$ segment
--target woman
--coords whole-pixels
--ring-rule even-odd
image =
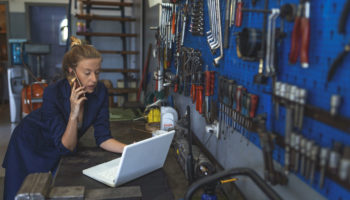
[[[74,152],[79,138],[83,135],[90,126],[94,125],[94,134],[97,145],[105,150],[117,153],[122,153],[125,145],[112,138],[109,127],[108,96],[107,90],[102,83],[97,82],[101,66],[102,59],[100,53],[93,47],[89,45],[83,45],[79,39],[72,37],[71,50],[64,55],[62,67],[66,77],[76,77],[72,87],[67,79],[61,80],[47,87],[44,92],[42,107],[34,111],[21,121],[12,134],[3,164],[6,169],[4,196],[5,200],[13,200],[25,177],[30,173],[55,171],[61,156]]]

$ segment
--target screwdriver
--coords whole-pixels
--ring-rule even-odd
[[[236,10],[235,25],[236,27],[240,27],[242,24],[242,15],[243,1],[241,0],[237,0]]]
[[[258,96],[254,94],[250,94],[251,105],[249,111],[249,116],[250,118],[254,118],[256,113],[258,102],[259,98]]]
[[[205,100],[206,108],[205,110],[206,114],[208,120],[209,118],[209,97],[211,94],[211,74],[209,70],[208,69],[208,65],[206,66],[205,77],[206,82],[205,87]]]

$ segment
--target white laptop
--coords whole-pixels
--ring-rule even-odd
[[[149,138],[126,146],[123,153],[121,157],[101,164],[95,166],[81,171],[86,175],[109,186],[114,187],[135,179],[151,172],[162,167],[163,167],[166,158],[170,147],[171,142],[176,131],[171,131],[166,133]]]

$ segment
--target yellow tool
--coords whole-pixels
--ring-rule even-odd
[[[232,179],[220,180],[221,185],[222,184],[232,182],[239,180],[238,178],[230,178]]]

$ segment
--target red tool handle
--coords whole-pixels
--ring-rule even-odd
[[[192,84],[191,87],[190,95],[192,98],[192,102],[196,102],[195,101],[196,95],[195,97],[196,93],[196,88],[195,84]]]
[[[176,16],[176,12],[174,11],[172,15],[172,32],[171,30],[172,35],[175,35],[175,29],[176,25],[175,20]]]
[[[176,79],[174,87],[174,92],[177,93],[178,92],[178,88],[179,82],[178,84],[179,80],[179,78],[180,77],[176,76]]]
[[[300,46],[299,39],[298,39],[300,36],[300,31],[301,19],[298,15],[295,19],[294,25],[292,33],[291,44],[291,48],[289,56],[289,63],[294,64],[296,63],[299,55],[299,51],[298,50]]]
[[[211,76],[210,71],[205,71],[205,82],[206,80],[205,87],[205,96],[210,96],[211,82]]]
[[[305,5],[305,17],[302,18],[300,23],[301,23],[302,32],[301,39],[301,47],[300,58],[301,64],[303,68],[308,68],[309,64],[308,53],[310,37],[310,23],[309,19],[310,7],[310,2],[306,2]]]
[[[236,27],[240,27],[242,24],[242,10],[243,4],[242,0],[238,0],[237,4],[236,13],[236,17],[235,21],[236,19],[235,23]]]
[[[258,98],[260,97],[256,96],[258,95],[252,94],[250,95],[251,105],[249,112],[249,116],[252,118],[256,117],[255,116],[256,111],[258,103]]]
[[[214,95],[214,91],[215,81],[215,71],[211,71],[210,74],[210,81],[211,79],[210,84],[210,95]]]
[[[201,115],[203,112],[203,90],[204,90],[203,86],[199,85],[201,86],[198,86],[198,94],[197,98],[198,110]]]

